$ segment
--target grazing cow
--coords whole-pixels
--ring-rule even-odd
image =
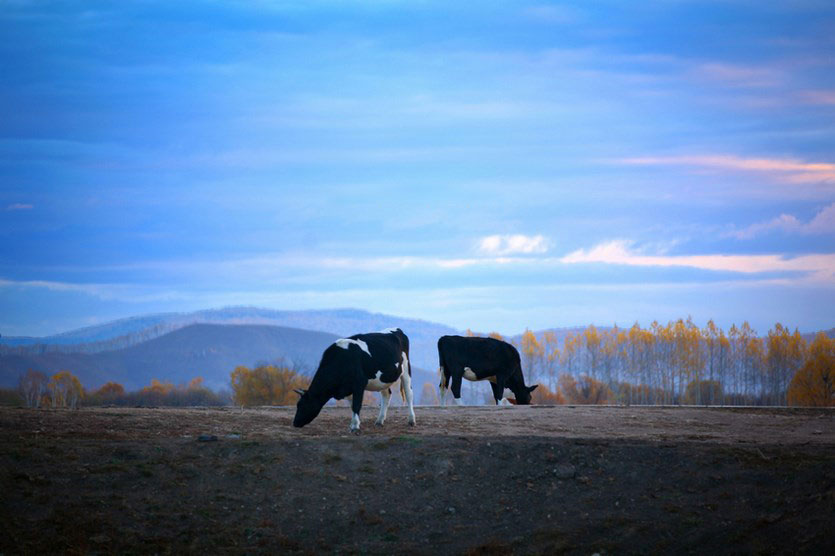
[[[381,395],[380,411],[376,424],[381,427],[385,420],[391,394],[390,386],[399,379],[401,394],[408,405],[409,414],[408,425],[415,425],[408,338],[399,328],[384,330],[378,333],[359,334],[338,340],[324,351],[320,364],[307,390],[295,390],[301,395],[293,423],[294,427],[302,427],[312,421],[330,399],[352,398],[353,415],[350,426],[350,432],[360,433],[360,412],[365,391],[378,391]]]
[[[441,404],[445,405],[445,394],[450,385],[456,404],[461,406],[461,386],[463,378],[473,381],[489,380],[497,405],[505,396],[505,388],[509,389],[515,396],[515,403],[521,405],[530,404],[532,391],[538,386],[527,387],[524,382],[519,353],[514,346],[502,341],[491,338],[452,336],[442,336],[438,341],[438,348],[441,379],[440,384],[440,394]]]

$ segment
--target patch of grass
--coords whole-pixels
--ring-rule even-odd
[[[422,443],[423,439],[413,436],[405,435],[401,435],[395,438],[396,441],[405,443],[413,445],[418,445]]]

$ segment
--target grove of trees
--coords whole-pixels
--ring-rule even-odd
[[[252,369],[242,366],[236,367],[231,374],[231,383],[235,405],[245,406],[266,405],[294,405],[298,399],[298,395],[293,391],[298,388],[307,388],[310,380],[290,368],[271,365],[261,365]]]
[[[539,397],[560,393],[567,403],[587,403],[737,405],[835,405],[835,340],[819,332],[810,345],[797,330],[791,332],[779,323],[760,338],[747,322],[730,328],[727,333],[711,320],[701,329],[689,318],[672,321],[665,325],[655,322],[647,329],[636,324],[628,329],[616,327],[599,329],[592,325],[580,332],[567,332],[559,343],[555,331],[546,331],[538,335],[528,329],[514,344],[519,350],[527,382],[540,384],[547,389]]]
[[[533,394],[534,404],[619,404],[772,405],[835,406],[835,340],[820,332],[809,342],[796,330],[792,332],[778,323],[762,338],[745,322],[726,331],[710,321],[701,329],[689,318],[643,328],[636,324],[627,329],[616,327],[599,329],[592,325],[577,331],[547,331],[537,334],[527,329],[514,343],[520,353],[527,384],[540,384]],[[153,406],[212,406],[233,403],[240,406],[296,404],[295,388],[307,388],[310,378],[284,365],[261,364],[252,369],[238,365],[230,374],[231,393],[211,391],[199,376],[183,386],[152,379],[151,384],[135,392],[126,392],[122,385],[110,381],[94,391],[85,391],[78,378],[66,369],[49,376],[33,369],[20,377],[17,392],[8,391],[0,401],[23,404],[27,407],[77,408],[82,401],[88,405]],[[491,392],[465,380],[464,396],[466,403],[493,403]],[[426,382],[417,395],[423,405],[439,404],[437,385]],[[376,397],[368,393],[366,402],[375,403]],[[494,331],[489,336],[504,339]]]

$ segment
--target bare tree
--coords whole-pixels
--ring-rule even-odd
[[[46,388],[48,381],[47,376],[41,372],[29,369],[26,374],[20,377],[18,389],[25,403],[26,407],[30,407],[39,408],[43,394],[46,392]]]

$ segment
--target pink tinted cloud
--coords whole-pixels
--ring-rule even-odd
[[[9,211],[26,210],[30,210],[34,208],[33,204],[17,203],[7,205],[6,210]]]
[[[673,166],[686,166],[735,171],[768,173],[780,180],[795,183],[835,182],[835,164],[823,162],[807,162],[791,159],[761,158],[744,158],[733,155],[688,155],[684,156],[672,156],[634,157],[619,159],[619,163],[631,165],[650,166],[668,165]]]
[[[835,203],[833,203],[818,212],[809,222],[803,222],[793,215],[787,214],[782,214],[768,221],[756,223],[743,229],[731,233],[728,235],[741,239],[749,239],[773,230],[780,230],[786,233],[795,233],[807,235],[820,234],[830,234],[835,233]]]
[[[835,283],[835,255],[830,253],[805,255],[791,258],[779,254],[759,255],[730,255],[720,254],[698,255],[647,255],[639,253],[632,249],[632,242],[624,240],[614,240],[609,242],[599,244],[587,250],[580,249],[566,255],[560,261],[567,264],[588,263],[598,263],[650,267],[687,267],[713,271],[723,271],[750,274],[769,272],[800,272],[808,279],[819,282]]]

